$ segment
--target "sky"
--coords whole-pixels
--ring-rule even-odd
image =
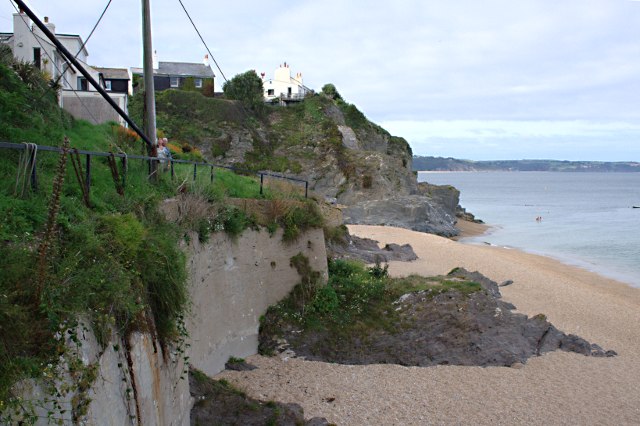
[[[182,0],[227,79],[251,69],[271,75],[280,64],[288,62],[293,73],[302,72],[305,85],[317,91],[326,83],[333,83],[346,101],[355,104],[371,120],[409,141],[415,154],[482,160],[515,159],[545,159],[613,161],[640,161],[640,0],[407,0],[325,0],[216,2],[211,0]],[[90,64],[107,67],[141,67],[141,1],[114,0],[87,46]],[[161,61],[201,62],[206,50],[177,0],[151,0],[153,44]],[[78,34],[85,40],[109,0],[33,0],[26,2],[39,17],[48,16],[60,33]],[[12,32],[12,1],[0,0],[0,32]],[[222,76],[215,66],[216,90],[221,90]]]

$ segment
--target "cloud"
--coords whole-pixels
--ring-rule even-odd
[[[305,84],[316,89],[329,82],[334,83],[348,101],[354,103],[371,119],[378,122],[480,121],[547,122],[640,122],[640,26],[640,6],[637,1],[583,0],[544,1],[536,0],[502,0],[438,2],[411,0],[392,2],[353,0],[348,2],[336,0],[286,2],[282,0],[233,2],[221,7],[206,0],[183,0],[227,77],[252,69],[270,74],[283,61],[290,63],[293,71],[303,73]],[[115,0],[88,46],[91,64],[107,66],[140,66],[140,4]],[[178,3],[172,0],[153,0],[152,4],[154,45],[162,60],[199,62],[206,51]],[[106,0],[86,0],[80,9],[70,0],[31,0],[40,16],[49,15],[62,32],[87,35],[104,6]],[[10,31],[12,9],[9,2],[0,3],[0,31]]]

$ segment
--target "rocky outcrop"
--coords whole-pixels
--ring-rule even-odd
[[[458,235],[458,231],[455,227],[456,217],[439,205],[430,201],[427,197],[414,195],[392,197],[387,199],[363,201],[343,209],[345,223],[352,224],[381,225],[400,227],[422,232],[431,233],[443,236],[450,237]]]
[[[430,288],[405,294],[398,298],[388,309],[385,315],[394,315],[393,328],[383,327],[368,329],[365,335],[356,331],[350,334],[346,328],[341,336],[330,335],[325,331],[285,331],[284,342],[279,348],[311,360],[349,364],[397,364],[409,366],[457,365],[480,366],[515,366],[523,364],[531,357],[557,350],[574,352],[587,356],[605,357],[616,356],[615,351],[606,350],[575,335],[567,335],[552,325],[544,315],[540,314],[530,318],[525,315],[513,312],[515,306],[500,299],[499,285],[479,273],[457,268],[447,276],[447,280],[478,283],[482,289],[470,293],[452,289],[445,292],[434,291]]]
[[[332,241],[327,243],[327,251],[330,258],[335,259],[344,259],[361,260],[368,264],[381,263],[386,263],[392,261],[409,261],[416,260],[417,256],[409,244],[400,245],[392,243],[380,248],[378,242],[374,240],[351,235],[347,232],[342,241]]]

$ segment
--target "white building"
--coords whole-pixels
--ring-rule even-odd
[[[310,91],[303,83],[302,73],[299,72],[292,76],[290,67],[285,61],[284,65],[281,65],[275,70],[273,79],[267,79],[265,73],[261,73],[262,82],[263,84],[265,101],[270,102],[278,99],[282,102],[299,101],[303,99],[306,94]]]
[[[87,81],[85,77],[69,62],[65,58],[57,48],[39,28],[31,22],[30,18],[24,13],[14,13],[13,18],[13,33],[0,33],[0,42],[6,44],[11,48],[14,58],[20,61],[32,63],[54,81],[58,81],[61,87],[60,105],[77,118],[88,120],[95,124],[107,121],[117,121],[124,125],[124,121],[119,116]],[[46,16],[43,23],[56,37],[67,50],[72,53],[89,74],[106,89],[105,80],[102,73],[87,64],[88,53],[80,36],[72,34],[57,34],[55,25]],[[125,112],[127,107],[127,93],[112,93],[111,97]]]

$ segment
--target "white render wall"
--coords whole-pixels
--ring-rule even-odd
[[[285,63],[284,65],[280,65],[274,72],[274,78],[272,79],[263,78],[263,87],[265,100],[270,100],[281,97],[282,94],[288,95],[288,89],[291,88],[291,95],[300,95],[304,94],[303,78],[301,73],[296,73],[296,75],[292,77],[290,67]],[[269,90],[273,90],[274,94],[269,96]]]
[[[46,72],[54,78],[58,78],[60,71],[65,71],[65,78],[60,81],[64,89],[78,90],[77,78],[82,76],[79,72],[68,67],[61,54],[57,53],[57,49],[38,27],[34,25],[26,14],[14,13],[13,18],[13,37],[11,45],[15,59],[26,62],[33,62],[34,48],[41,48],[41,70]],[[59,36],[58,38],[62,45],[74,55],[80,50],[81,42],[80,37],[70,36]],[[77,58],[97,81],[99,73],[86,64],[88,56],[86,49],[81,50]],[[55,27],[53,23],[45,25],[55,34]]]

